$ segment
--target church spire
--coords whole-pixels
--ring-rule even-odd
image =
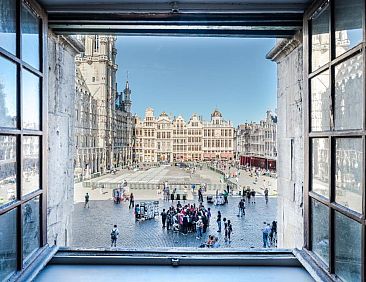
[[[131,110],[131,91],[129,87],[128,76],[128,72],[127,70],[127,74],[126,85],[124,91],[123,90],[124,96],[124,108],[126,112],[130,112]]]
[[[126,84],[125,89],[129,89],[129,81],[128,83],[129,76],[128,78],[129,74],[128,70],[127,69],[126,80]]]

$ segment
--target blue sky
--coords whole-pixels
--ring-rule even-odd
[[[192,113],[198,113],[208,120],[212,111],[217,107],[222,113],[225,119],[229,119],[236,125],[248,121],[258,121],[264,118],[267,109],[276,110],[276,64],[264,58],[266,54],[274,45],[275,39],[208,38],[196,37],[129,37],[117,37],[117,63],[119,67],[117,79],[120,91],[124,88],[127,70],[129,74],[129,81],[132,92],[132,112],[142,117],[146,107],[150,106],[155,109],[155,116],[163,111],[176,115],[180,114],[187,120]]]

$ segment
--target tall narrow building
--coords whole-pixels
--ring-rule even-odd
[[[129,164],[132,159],[132,142],[131,91],[127,80],[126,86],[123,92],[118,92],[116,79],[118,67],[116,63],[116,57],[117,53],[116,44],[117,37],[108,35],[82,35],[77,37],[84,44],[85,51],[76,57],[76,66],[78,71],[83,78],[85,84],[89,90],[91,95],[96,102],[97,114],[97,125],[98,131],[95,143],[103,150],[97,162],[98,166],[95,171],[102,174],[109,170]],[[87,163],[83,163],[84,168],[91,165]]]

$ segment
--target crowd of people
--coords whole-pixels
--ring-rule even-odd
[[[196,207],[196,204],[185,204],[184,206],[178,201],[175,207],[173,204],[168,210],[164,209],[161,213],[162,227],[175,232],[179,232],[183,235],[187,235],[189,233],[193,233],[196,235],[196,239],[201,239],[210,227],[212,228],[212,217],[211,208],[206,208],[201,201]],[[224,230],[224,239],[226,243],[231,243],[231,236],[233,229],[231,220],[228,220],[224,217],[223,219],[220,211],[219,210],[216,217],[217,231],[218,233],[222,232],[222,225]],[[210,235],[208,242],[201,244],[201,246],[212,247],[219,247],[218,236]]]
[[[186,204],[183,206],[179,200],[176,205],[177,206],[172,205],[168,210],[163,209],[161,215],[162,223],[162,227],[173,231],[183,233],[181,234],[186,235],[189,233],[195,233],[197,239],[201,239],[202,235],[207,232],[207,229],[210,224],[210,220],[212,216],[210,207],[206,209],[202,203],[197,206],[194,204]]]

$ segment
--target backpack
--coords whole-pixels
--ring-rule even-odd
[[[117,239],[117,230],[116,229],[112,229],[111,235],[111,239]]]

